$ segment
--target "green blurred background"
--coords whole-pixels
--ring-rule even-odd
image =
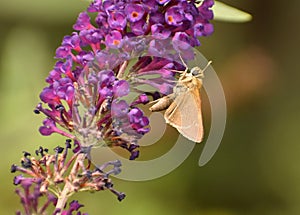
[[[300,17],[300,2],[295,0],[285,2],[268,0],[262,1],[243,1],[232,0],[224,2],[250,12],[253,16],[253,21],[243,24],[215,22],[215,33],[211,37],[202,39],[201,52],[208,58],[213,60],[213,65],[223,84],[228,104],[228,118],[226,130],[221,146],[211,161],[201,169],[197,164],[203,145],[197,145],[187,160],[173,172],[161,178],[145,182],[132,182],[115,180],[115,188],[128,194],[126,198],[121,204],[110,192],[88,193],[74,196],[87,206],[83,209],[91,214],[110,214],[179,215],[183,214],[196,215],[282,214],[287,215],[300,214],[300,150],[299,131],[300,113],[299,86],[300,74],[299,67],[300,33],[299,25]],[[0,143],[3,150],[1,157],[0,214],[13,214],[20,205],[12,184],[13,175],[9,171],[12,163],[18,163],[23,150],[33,152],[40,144],[52,148],[64,142],[64,138],[55,135],[51,137],[43,137],[37,132],[43,117],[34,115],[32,110],[39,101],[38,94],[45,85],[44,79],[55,63],[53,56],[64,35],[70,34],[78,13],[86,8],[89,2],[80,0],[15,0],[1,2],[0,11],[0,120]],[[157,149],[153,145],[151,153],[155,154]]]

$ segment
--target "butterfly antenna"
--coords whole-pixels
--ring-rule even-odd
[[[202,69],[203,71],[203,72],[209,67],[212,62],[213,61],[209,61],[206,66]]]
[[[180,75],[183,77],[185,77],[188,70],[188,66],[187,65],[184,61],[180,53],[178,53],[179,56],[182,63],[185,67],[186,68],[185,71]]]

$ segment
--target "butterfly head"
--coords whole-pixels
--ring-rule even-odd
[[[193,67],[190,71],[190,76],[191,76],[199,78],[204,78],[204,70],[200,69],[202,68],[197,67]]]

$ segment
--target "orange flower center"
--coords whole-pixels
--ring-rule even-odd
[[[168,16],[168,18],[167,18],[169,22],[173,22],[174,20],[172,16]]]
[[[117,46],[118,44],[119,46],[120,42],[119,40],[115,40],[114,39],[113,44]]]
[[[138,17],[138,12],[132,12],[132,17],[134,17],[134,18]]]

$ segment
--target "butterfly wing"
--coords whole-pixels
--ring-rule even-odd
[[[176,97],[173,102],[166,111],[164,116],[167,123],[174,127],[184,136],[190,140],[197,142],[201,142],[203,138],[203,126],[202,122],[201,101],[199,88],[195,87],[184,92],[179,93]]]

